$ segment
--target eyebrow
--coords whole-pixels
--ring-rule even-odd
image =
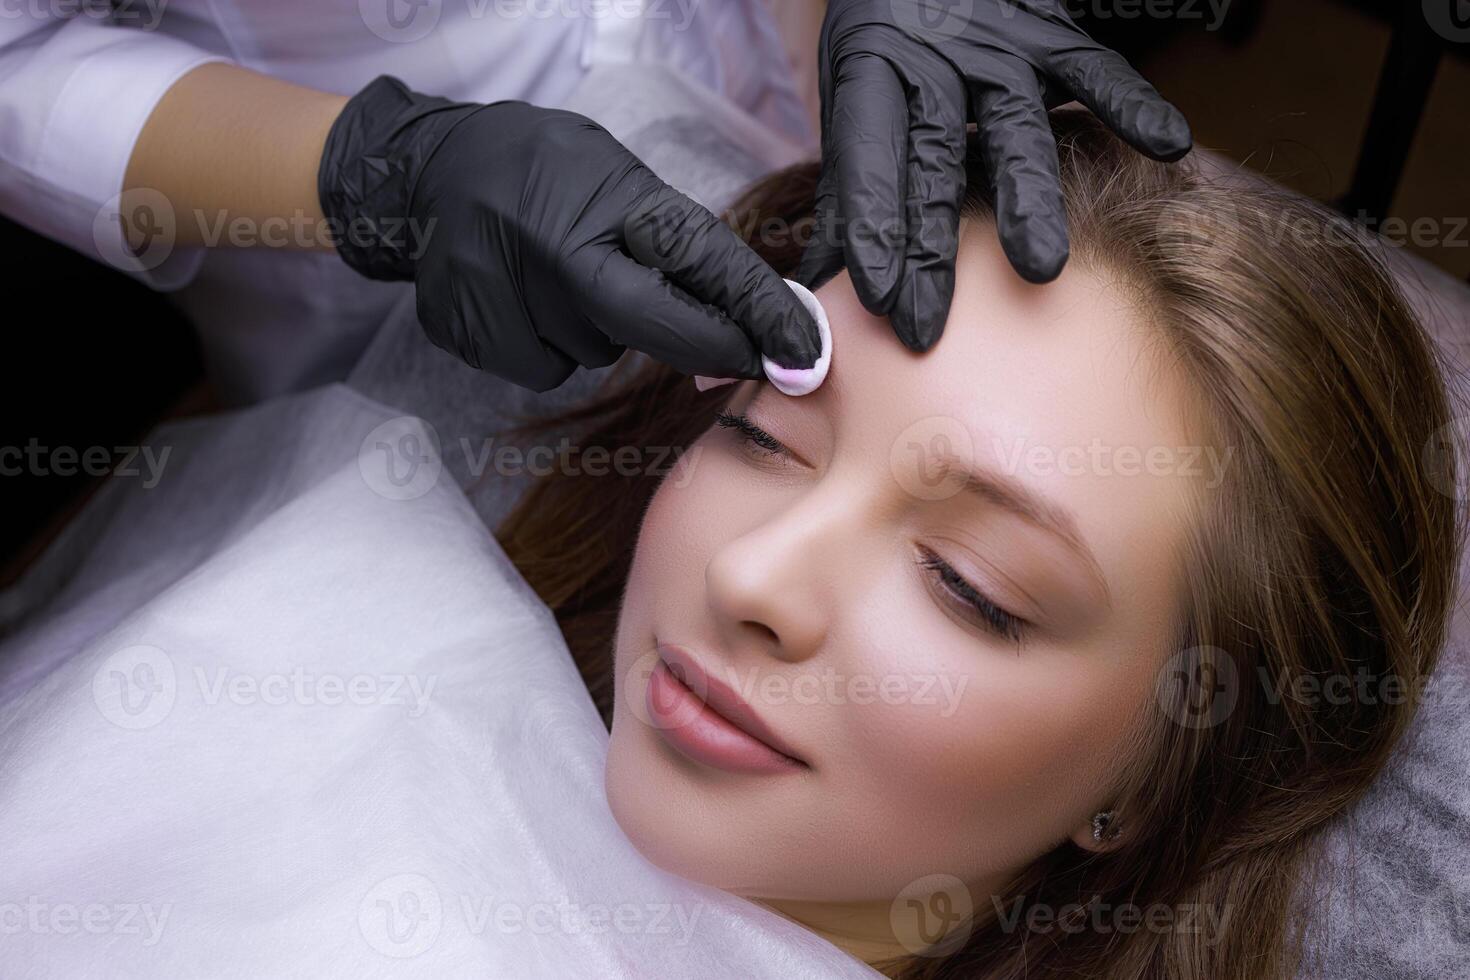
[[[1111,605],[1111,594],[1098,562],[1082,537],[1075,518],[1071,511],[1049,500],[1012,477],[993,472],[966,468],[956,470],[963,478],[962,491],[1006,510],[1060,539],[1082,560],[1098,583],[1107,602]],[[955,460],[949,459],[941,464],[948,469]]]

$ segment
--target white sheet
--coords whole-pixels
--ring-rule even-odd
[[[525,585],[434,456],[408,467],[432,442],[420,424],[337,386],[219,418],[164,428],[150,442],[171,452],[157,488],[116,481],[37,569],[38,580],[70,579],[49,608],[0,648],[0,977],[653,977],[876,977],[875,973],[824,941],[747,901],[661,873],[639,855],[612,820],[601,786],[607,738],[549,613]],[[384,444],[394,455],[396,482],[387,475]]]

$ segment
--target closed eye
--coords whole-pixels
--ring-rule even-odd
[[[931,573],[938,587],[946,593],[944,600],[965,607],[957,611],[969,621],[1009,641],[1019,644],[1028,625],[1026,621],[1004,609],[968,581],[947,562],[932,552],[921,548],[919,564]]]
[[[732,429],[741,435],[744,441],[753,447],[759,448],[769,455],[787,452],[786,447],[763,429],[758,426],[744,413],[734,414],[721,411],[716,414],[716,424],[722,427]]]

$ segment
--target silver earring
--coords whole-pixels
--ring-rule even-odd
[[[1100,811],[1092,816],[1092,836],[1095,841],[1102,842],[1105,834],[1114,817],[1114,811]]]

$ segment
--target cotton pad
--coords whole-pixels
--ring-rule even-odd
[[[833,346],[830,325],[824,309],[813,293],[801,284],[786,279],[789,286],[817,323],[821,347],[819,356],[811,368],[797,369],[783,367],[763,354],[761,361],[766,376],[777,389],[790,396],[802,396],[815,391],[824,381],[830,367]],[[737,379],[695,376],[696,387],[701,391],[731,383]]]
[[[768,378],[777,389],[790,396],[802,396],[815,391],[824,381],[830,367],[832,352],[832,340],[829,322],[824,309],[813,293],[801,284],[787,280],[788,285],[816,321],[818,327],[821,347],[819,357],[810,369],[796,369],[783,367],[766,356],[762,356],[762,366]]]

